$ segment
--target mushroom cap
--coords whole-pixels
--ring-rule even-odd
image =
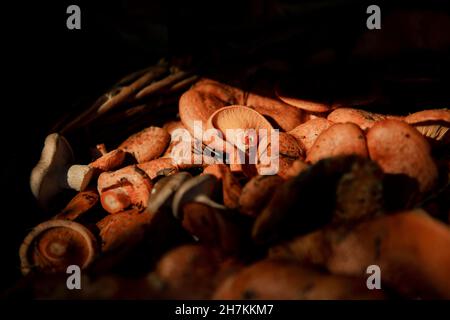
[[[414,113],[409,115],[405,117],[405,121],[409,124],[414,126],[423,135],[427,137],[435,140],[442,141],[447,144],[450,143],[450,109],[433,109],[431,110],[425,110]]]
[[[234,105],[222,108],[213,113],[208,120],[207,125],[208,129],[216,129],[222,134],[225,141],[237,147],[247,146],[248,142],[241,139],[250,139],[250,131],[254,130],[255,135],[259,135],[259,130],[267,130],[266,134],[269,135],[273,128],[269,121],[262,115],[253,109],[245,106],[237,105]]]
[[[64,137],[57,133],[52,133],[46,137],[39,162],[37,164],[32,170],[30,178],[30,185],[32,193],[42,206],[46,206],[52,198],[62,190],[67,187],[66,175],[68,166],[74,161],[73,151],[69,143]]]
[[[349,108],[339,108],[330,113],[327,118],[330,121],[334,123],[345,123],[349,122],[358,125],[363,131],[373,126],[376,121],[384,120],[388,117],[386,115],[378,114],[363,110],[359,109]]]
[[[193,177],[182,184],[175,194],[172,203],[172,210],[175,217],[180,218],[180,214],[183,204],[190,202],[197,202],[205,204],[215,208],[222,209],[226,209],[226,207],[222,205],[216,203],[210,199],[215,190],[215,188],[218,183],[218,179],[215,176],[208,174]]]
[[[406,175],[417,180],[419,184],[421,192],[429,192],[435,186],[438,179],[438,169],[431,153],[431,148],[425,137],[418,132],[415,128],[402,121],[394,120],[384,120],[376,123],[367,133],[367,145],[370,158],[378,163],[385,173]]]
[[[275,92],[278,98],[285,103],[292,106],[311,112],[317,112],[319,113],[326,112],[332,109],[331,100],[329,99],[318,98],[323,96],[324,93],[320,94],[318,88],[314,88],[314,85],[308,84],[312,88],[303,89],[302,92],[298,92],[301,87],[297,84],[291,83],[287,81],[282,81],[277,84],[275,88]]]
[[[285,132],[293,129],[305,121],[307,115],[305,111],[301,109],[285,103],[276,98],[273,99],[250,92],[248,96],[245,104],[267,118],[277,129],[278,127]]]
[[[348,155],[355,154],[364,157],[368,157],[368,152],[364,133],[357,124],[349,123],[335,123],[325,130],[320,134],[307,154],[306,161],[308,163],[314,163],[320,160],[328,157],[332,157],[340,155]]]
[[[450,124],[450,110],[448,109],[432,109],[430,110],[425,110],[413,113],[405,117],[405,122],[412,125],[425,122],[433,122],[437,121],[445,123]]]
[[[305,150],[307,152],[310,150],[318,136],[325,130],[329,128],[333,123],[333,122],[324,118],[317,117],[319,118],[313,118],[291,130],[288,133],[295,137]]]
[[[118,149],[122,150],[129,153],[133,155],[137,162],[140,163],[146,162],[157,158],[162,155],[165,150],[169,144],[170,140],[170,135],[165,129],[157,127],[151,126],[146,128],[139,132],[134,134],[129,137],[120,145]]]
[[[158,182],[156,182],[151,192],[149,200],[149,204],[146,210],[153,213],[157,212],[161,207],[171,200],[172,197],[181,185],[190,178],[193,177],[187,172],[180,172],[160,179]]]
[[[64,272],[69,265],[76,264],[83,268],[87,267],[93,260],[97,252],[97,243],[93,234],[87,228],[80,224],[72,221],[56,219],[47,221],[38,225],[27,235],[22,244],[19,251],[21,262],[21,269],[23,274],[27,274],[34,268],[44,271],[54,272],[55,271]]]
[[[131,165],[112,172],[105,172],[100,175],[97,182],[97,188],[101,197],[103,208],[109,212],[109,204],[113,205],[113,211],[119,210],[116,205],[120,207],[120,205],[127,206],[130,204],[137,208],[143,209],[147,207],[149,195],[152,188],[153,184],[149,177],[139,168],[135,165]],[[107,198],[102,196],[105,192],[113,190],[114,189],[122,189],[125,193],[117,190],[117,192],[109,192]],[[102,200],[111,200],[112,202],[107,203]],[[114,197],[116,197],[117,202],[115,202]]]

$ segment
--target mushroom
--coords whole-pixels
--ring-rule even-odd
[[[73,189],[78,191],[82,191],[86,189],[90,182],[93,178],[98,176],[102,172],[109,171],[121,166],[125,158],[125,153],[121,150],[116,149],[109,152],[104,152],[103,147],[98,149],[103,154],[99,158],[92,162],[87,165],[82,165],[78,164],[72,165],[69,169],[67,173],[67,179],[69,186]]]
[[[162,207],[171,202],[175,193],[185,181],[192,177],[189,173],[185,172],[181,172],[162,178],[156,182],[151,192],[149,200],[149,204],[147,208],[148,211],[154,213],[158,211]]]
[[[98,202],[99,196],[95,189],[91,189],[93,190],[88,190],[77,193],[61,212],[56,215],[53,219],[75,220],[83,214],[88,211],[95,206]]]
[[[238,180],[232,173],[230,169],[231,168],[224,164],[213,164],[205,168],[202,174],[211,174],[221,181],[222,185],[222,192],[224,205],[229,208],[233,209],[238,207],[239,203],[239,197],[241,193],[241,187]]]
[[[317,117],[309,120],[306,122],[298,126],[292,130],[287,133],[295,137],[305,151],[308,152],[311,148],[319,135],[325,130],[329,128],[333,123],[333,122],[321,117]]]
[[[166,171],[177,172],[178,168],[171,158],[160,158],[153,160],[136,165],[136,167],[143,171],[150,179],[153,179],[159,175],[159,173],[165,170]]]
[[[358,300],[381,299],[385,298],[385,293],[381,290],[368,290],[365,282],[357,277],[338,275],[327,273],[304,265],[291,259],[263,259],[245,267],[229,277],[219,286],[213,296],[213,299],[222,300],[237,300],[241,299],[264,300],[336,300],[340,299],[351,300]]]
[[[223,205],[219,204],[211,199],[217,185],[218,181],[216,177],[209,174],[205,174],[194,177],[188,180],[182,184],[175,194],[172,203],[172,211],[175,217],[181,218],[181,210],[184,204],[191,202],[201,203],[216,209],[221,209],[225,210],[227,208]]]
[[[448,144],[450,141],[450,136],[449,132],[450,124],[450,109],[433,109],[431,110],[425,110],[414,113],[407,116],[404,119],[405,122],[413,126],[426,137],[437,141],[441,141]]]
[[[258,173],[263,175],[272,174],[277,174],[283,178],[287,178],[286,174],[294,161],[300,158],[303,159],[304,152],[295,137],[285,132],[279,132],[278,135],[264,136],[261,140],[261,142],[258,148],[258,153],[260,157],[258,164],[256,166]],[[275,154],[271,153],[275,150]]]
[[[100,231],[99,235],[102,240],[102,246],[101,248],[102,252],[111,251],[125,245],[130,247],[134,244],[138,243],[144,236],[145,232],[153,217],[152,213],[146,212],[140,212],[137,210],[134,209],[125,211],[112,215],[108,215],[96,224]]]
[[[74,158],[72,150],[69,143],[65,138],[57,133],[52,133],[46,137],[40,160],[37,165],[33,168],[30,178],[30,186],[33,194],[42,206],[46,207],[53,198],[59,193],[65,189],[73,189],[79,191],[85,190],[93,177],[103,171],[107,171],[115,168],[122,164],[125,156],[124,152],[120,150],[114,150],[101,156],[101,157],[87,165],[73,164]]]
[[[239,105],[234,105],[219,109],[210,116],[207,125],[208,129],[215,129],[219,131],[218,138],[221,134],[224,140],[235,146],[242,151],[247,151],[253,142],[257,142],[252,140],[258,137],[252,136],[252,132],[259,134],[259,130],[266,130],[266,134],[270,134],[273,129],[272,125],[258,112],[248,107]],[[219,145],[219,151],[226,151],[224,146],[221,150]]]
[[[149,196],[153,185],[151,180],[145,172],[134,164],[112,172],[105,172],[99,175],[97,186],[101,201],[102,206],[107,212],[114,213],[125,210],[130,206],[132,206],[141,210],[147,207]]]
[[[68,265],[77,265],[84,269],[91,264],[97,252],[97,244],[94,236],[89,230],[79,223],[67,220],[50,220],[36,226],[25,238],[20,248],[19,253],[21,261],[21,270],[24,275],[27,274],[32,270],[37,270],[45,272],[65,272]]]
[[[42,206],[46,207],[53,197],[63,190],[70,188],[67,179],[67,171],[73,162],[74,158],[72,149],[66,139],[57,133],[52,133],[46,137],[39,162],[37,164],[32,170],[30,178],[30,186],[33,194]]]
[[[353,154],[362,156],[363,157],[368,157],[368,153],[364,133],[358,126],[352,123],[339,123],[333,125],[321,133],[312,146],[307,155],[306,160],[307,163],[314,163],[322,159],[339,155],[349,155]]]
[[[322,199],[335,199],[340,181],[345,174],[350,173],[347,181],[354,185],[358,184],[362,188],[355,193],[361,198],[368,194],[370,199],[377,198],[377,194],[372,194],[372,186],[376,184],[369,174],[373,165],[371,159],[354,155],[348,156],[338,156],[324,159],[315,163],[298,175],[287,180],[277,188],[267,204],[258,215],[253,226],[252,235],[254,241],[261,244],[268,243],[299,234],[306,233],[330,223],[336,215],[336,201],[322,201]],[[351,194],[343,181],[339,190],[341,198]],[[358,200],[353,204],[363,212],[366,204],[365,198],[360,204]],[[354,170],[354,168],[369,168],[364,175]],[[350,179],[353,172],[355,179]],[[378,193],[378,188],[374,188]]]
[[[307,170],[309,166],[309,164],[308,164],[302,160],[298,159],[294,161],[286,171],[284,174],[284,179],[286,179],[286,180],[297,176],[305,170]]]
[[[256,111],[248,107],[237,105],[218,109],[208,120],[208,129],[213,129],[214,131],[210,137],[206,137],[204,143],[206,143],[208,148],[214,149],[216,151],[228,153],[228,159],[232,172],[242,172],[247,175],[253,176],[255,172],[250,167],[257,163],[256,155],[257,149],[258,139],[263,136],[270,135],[273,130],[272,125],[260,114]]]
[[[170,135],[165,129],[151,126],[131,136],[124,141],[118,148],[123,151],[131,154],[136,160],[139,163],[147,162],[154,159],[158,158],[165,150],[169,144],[170,140]]]
[[[202,79],[195,85],[181,96],[179,102],[179,113],[182,122],[192,135],[194,134],[194,121],[200,121],[204,128],[205,127],[208,119],[216,110],[226,106],[238,104],[243,104],[244,100],[244,94],[242,90],[208,79]]]
[[[300,86],[297,81],[291,81],[286,79],[278,83],[275,88],[275,93],[280,100],[289,105],[314,113],[322,113],[331,110],[331,97],[324,98],[324,93],[322,89],[319,85],[313,82],[303,83]]]
[[[239,211],[250,216],[257,216],[259,213],[270,200],[273,195],[275,191],[284,181],[282,178],[277,175],[259,175],[252,178],[242,189],[239,199]]]
[[[220,274],[220,267],[224,260],[217,250],[205,245],[193,244],[187,244],[175,248],[166,253],[159,261],[155,268],[155,275],[163,284],[164,298],[173,299],[208,299],[221,279]]]
[[[425,138],[413,127],[404,122],[396,120],[384,120],[376,123],[367,133],[367,145],[370,158],[378,163],[385,173],[398,174],[403,174],[418,181],[422,193],[430,191],[436,184],[438,177],[438,170],[431,154],[431,147]]]
[[[383,120],[390,117],[390,116],[379,114],[374,113],[359,109],[347,108],[339,108],[330,113],[327,118],[330,121],[336,123],[345,123],[349,122],[358,125],[362,130],[366,130],[372,126],[377,121]]]
[[[253,109],[264,116],[268,119],[277,127],[284,131],[289,131],[296,127],[305,121],[306,117],[306,113],[302,110],[285,103],[278,100],[273,99],[250,92],[248,95],[245,105]]]

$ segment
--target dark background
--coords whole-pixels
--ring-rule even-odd
[[[357,38],[367,30],[365,26],[367,1],[277,1],[273,0],[191,1],[153,0],[93,1],[65,0],[52,3],[45,1],[2,4],[2,46],[3,78],[1,127],[3,140],[1,157],[2,217],[0,237],[3,270],[0,282],[0,288],[11,286],[20,277],[18,247],[29,229],[49,216],[36,205],[29,189],[28,179],[31,170],[38,160],[44,139],[53,123],[63,114],[77,108],[87,107],[112,84],[127,73],[152,64],[162,57],[194,56],[194,60],[215,64],[250,61],[260,55],[281,54],[295,58],[314,48],[336,47],[344,54],[353,47]],[[440,76],[448,67],[448,51],[438,51],[434,60],[428,51],[414,55],[414,66],[419,69],[434,70]],[[414,3],[410,1],[389,2],[373,1],[382,7],[382,19],[392,8],[410,8],[448,10],[446,1],[423,1]],[[307,27],[298,39],[258,48],[249,55],[246,49],[271,37],[273,33],[295,30]],[[66,25],[66,9],[71,3],[81,6],[82,30],[67,30]],[[366,66],[368,73],[377,67],[369,62]],[[450,101],[445,95],[439,102]]]

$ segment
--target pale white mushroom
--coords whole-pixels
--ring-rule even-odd
[[[53,198],[59,193],[65,189],[73,189],[79,191],[84,191],[94,176],[104,171],[108,171],[121,165],[125,157],[125,152],[121,150],[114,150],[108,153],[104,153],[101,157],[86,165],[74,164],[74,157],[72,149],[69,143],[64,137],[57,133],[52,133],[46,137],[39,161],[32,171],[30,178],[30,186],[33,194],[42,206],[46,207]]]
[[[51,199],[60,192],[66,188],[70,188],[67,181],[67,172],[74,159],[72,148],[66,139],[57,133],[52,133],[46,137],[39,162],[37,164],[32,170],[30,178],[30,185],[32,193],[42,206],[47,206]]]

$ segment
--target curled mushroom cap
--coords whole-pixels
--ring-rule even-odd
[[[439,141],[444,141],[449,142],[450,140],[449,128],[450,128],[450,109],[434,109],[432,110],[425,110],[414,113],[409,115],[405,117],[404,121],[415,127],[420,132],[425,136]]]
[[[321,133],[307,155],[306,162],[313,163],[325,158],[340,155],[351,155],[353,154],[367,157],[368,153],[365,139],[363,131],[356,125],[351,123],[346,123],[344,124],[335,124],[330,127]]]
[[[68,265],[77,265],[83,268],[87,267],[93,260],[96,254],[97,246],[95,238],[89,230],[80,224],[69,220],[49,220],[37,226],[27,235],[22,244],[19,251],[21,262],[21,268],[23,275],[34,269],[45,272],[65,272]]]
[[[404,122],[396,120],[384,120],[376,123],[367,133],[367,143],[370,157],[379,164],[385,173],[400,174],[404,174],[417,180],[422,192],[430,191],[436,183],[438,175],[438,171],[435,163],[431,155],[431,150],[430,146],[426,140],[416,129]]]
[[[155,159],[161,155],[167,147],[170,141],[170,135],[165,129],[157,127],[152,126],[141,131],[131,136],[122,143],[118,148],[133,155],[138,163],[146,162]]]
[[[246,149],[253,143],[252,139],[257,137],[259,130],[264,130],[268,135],[273,130],[272,125],[258,112],[248,107],[237,105],[222,108],[213,113],[208,120],[208,128],[215,129],[221,132],[225,140],[241,150]],[[229,129],[233,129],[233,131],[226,131]],[[253,132],[256,136],[252,137]]]
[[[73,162],[73,153],[70,145],[65,138],[57,133],[52,133],[46,137],[39,162],[37,164],[32,170],[30,178],[30,185],[32,193],[42,206],[46,206],[52,198],[64,189],[69,187],[67,184],[67,169]]]

